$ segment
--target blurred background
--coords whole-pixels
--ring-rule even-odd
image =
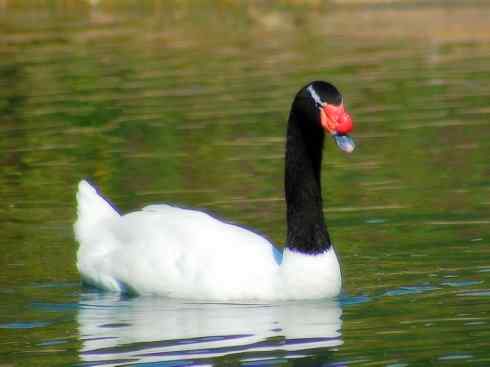
[[[75,266],[76,246],[71,228],[75,217],[75,192],[78,181],[88,177],[123,213],[157,201],[206,209],[216,215],[257,230],[282,247],[285,236],[283,185],[285,127],[292,98],[298,89],[314,79],[328,80],[338,86],[356,125],[352,135],[359,146],[352,156],[343,154],[327,140],[323,170],[325,209],[330,231],[343,265],[345,295],[339,306],[342,312],[341,342],[311,349],[307,356],[290,360],[273,347],[267,357],[278,363],[317,364],[328,359],[332,365],[368,364],[393,366],[440,364],[489,365],[490,183],[490,3],[486,1],[385,1],[381,0],[289,1],[176,1],[18,1],[0,0],[0,300],[0,366],[67,365],[81,363],[80,310],[86,297]],[[247,363],[232,353],[218,357],[212,353],[205,363]],[[119,301],[110,299],[103,304],[115,305]]]

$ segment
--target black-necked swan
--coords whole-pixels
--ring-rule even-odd
[[[337,296],[341,289],[341,273],[339,263],[324,220],[321,190],[321,161],[325,133],[332,136],[341,150],[348,152],[354,151],[354,143],[348,134],[352,129],[352,119],[344,108],[342,95],[331,83],[314,81],[301,89],[294,98],[290,112],[287,133],[285,164],[285,196],[287,208],[287,240],[282,254],[268,240],[249,230],[221,221],[206,213],[167,205],[152,205],[122,216],[85,181],[79,183],[77,196],[78,218],[74,225],[75,235],[78,242],[77,265],[84,282],[102,289],[139,294],[156,294],[170,297],[206,300],[264,300],[317,299]]]

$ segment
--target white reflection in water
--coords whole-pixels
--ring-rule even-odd
[[[203,359],[230,354],[247,352],[247,358],[254,352],[259,352],[261,358],[273,356],[276,352],[283,357],[295,357],[309,355],[308,350],[315,348],[332,348],[342,344],[341,333],[341,309],[336,301],[294,302],[266,304],[199,303],[159,298],[141,297],[124,300],[113,294],[90,294],[82,297],[78,317],[80,338],[82,342],[80,357],[83,362],[94,363],[98,365],[113,366],[131,362],[146,363],[162,361]]]

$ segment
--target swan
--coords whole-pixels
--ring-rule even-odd
[[[342,96],[334,85],[321,81],[314,81],[301,88],[293,100],[288,121],[285,160],[285,196],[287,207],[287,238],[284,250],[280,251],[266,239],[252,231],[220,220],[207,213],[163,204],[148,206],[139,211],[121,215],[85,180],[79,182],[77,196],[77,219],[74,225],[75,238],[79,244],[77,255],[77,266],[83,282],[104,290],[140,295],[150,294],[178,298],[204,300],[286,300],[331,298],[340,294],[342,281],[340,266],[324,220],[321,190],[321,171],[322,151],[325,133],[332,136],[339,148],[349,154],[356,146],[348,134],[352,129],[352,119],[345,109]]]

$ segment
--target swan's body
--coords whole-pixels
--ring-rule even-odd
[[[281,299],[318,298],[337,295],[341,287],[340,268],[333,248],[321,255],[305,255],[288,250],[284,252],[282,263],[278,264],[277,249],[263,237],[241,227],[222,222],[203,212],[164,205],[149,206],[140,211],[120,216],[96,192],[86,181],[79,183],[78,200],[81,208],[75,228],[77,240],[81,243],[78,254],[78,267],[86,282],[104,289],[123,292],[129,291],[141,294],[159,294],[179,298],[216,299]],[[91,204],[94,209],[107,206],[106,215],[93,222]],[[315,285],[305,288],[308,284],[303,277],[316,279]]]
[[[288,242],[282,254],[266,239],[251,231],[219,220],[203,212],[164,205],[153,205],[136,212],[121,216],[85,181],[80,182],[77,195],[78,209],[78,218],[75,224],[75,235],[79,245],[77,266],[85,282],[107,290],[140,294],[156,294],[179,298],[219,300],[259,299],[264,300],[293,299],[312,299],[337,296],[341,288],[341,278],[340,267],[323,220],[319,175],[315,170],[320,168],[323,134],[319,148],[320,158],[312,162],[297,160],[297,157],[319,154],[316,149],[313,153],[296,141],[294,115],[292,111],[288,133],[288,149],[286,177],[293,175],[286,186],[286,198],[288,202]]]

